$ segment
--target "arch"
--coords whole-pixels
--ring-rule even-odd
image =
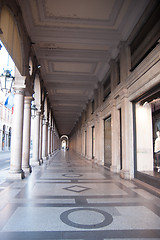
[[[69,147],[69,139],[67,135],[63,135],[60,137],[61,143],[61,147],[64,148],[63,146],[67,146],[65,147],[68,151]],[[66,142],[66,143],[65,144],[65,142]]]
[[[64,138],[66,138],[68,141],[68,136],[67,135],[63,135],[62,134],[61,139]]]
[[[23,58],[21,41],[20,36],[16,22],[10,10],[7,6],[4,6],[1,11],[0,18],[0,28],[2,32],[2,34],[0,34],[0,38],[5,46],[10,55],[14,61],[15,64],[19,71],[20,72],[22,73],[23,65]]]

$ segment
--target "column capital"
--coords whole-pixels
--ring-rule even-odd
[[[48,126],[48,130],[51,130],[52,127],[49,123]]]
[[[43,125],[47,125],[48,127],[48,122],[46,118],[43,118]]]
[[[122,48],[129,46],[128,45],[126,41],[120,41],[119,45],[118,46],[118,47],[121,51]]]
[[[41,116],[41,110],[37,110],[36,112],[36,116]]]
[[[15,80],[13,88],[17,87],[18,88],[26,88],[26,83],[25,85],[26,77],[27,76],[22,76],[17,72],[19,71],[15,71]]]
[[[18,86],[14,87],[13,86],[14,92],[14,94],[24,95],[25,93],[25,88],[21,87],[16,87]]]
[[[33,97],[31,96],[25,96],[24,98],[24,102],[26,103],[28,103],[26,102],[31,103],[32,100],[33,102]]]

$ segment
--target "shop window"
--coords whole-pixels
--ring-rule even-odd
[[[152,111],[153,127],[153,141],[154,157],[154,169],[156,172],[160,172],[160,97],[159,99],[153,100],[152,103]]]
[[[151,89],[146,92],[137,99],[136,98],[136,103],[134,113],[136,120],[135,124],[134,125],[136,130],[134,134],[135,136],[136,155],[135,156],[135,168],[136,174],[135,176],[139,178],[140,177],[139,172],[150,174],[154,174],[156,177],[158,173],[159,175],[160,169],[160,84],[158,84]]]

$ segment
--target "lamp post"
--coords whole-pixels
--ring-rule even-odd
[[[36,117],[36,113],[38,109],[37,108],[35,104],[32,104],[31,107],[31,117],[34,119]]]
[[[15,78],[12,76],[11,71],[13,70],[6,69],[0,76],[1,89],[5,94],[5,95],[10,92],[11,92],[12,86]]]

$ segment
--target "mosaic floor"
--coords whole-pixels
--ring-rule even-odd
[[[120,179],[117,175],[113,174],[102,167],[95,166],[85,160],[81,159],[76,155],[70,152],[60,151],[57,155],[47,161],[41,166],[34,167],[31,175],[22,180],[18,180],[14,181],[5,179],[3,174],[0,183],[0,239],[7,240],[49,240],[53,239],[78,240],[102,240],[112,239],[116,240],[123,239],[141,240],[146,239],[160,239],[160,199],[157,193],[152,194],[133,182]]]

